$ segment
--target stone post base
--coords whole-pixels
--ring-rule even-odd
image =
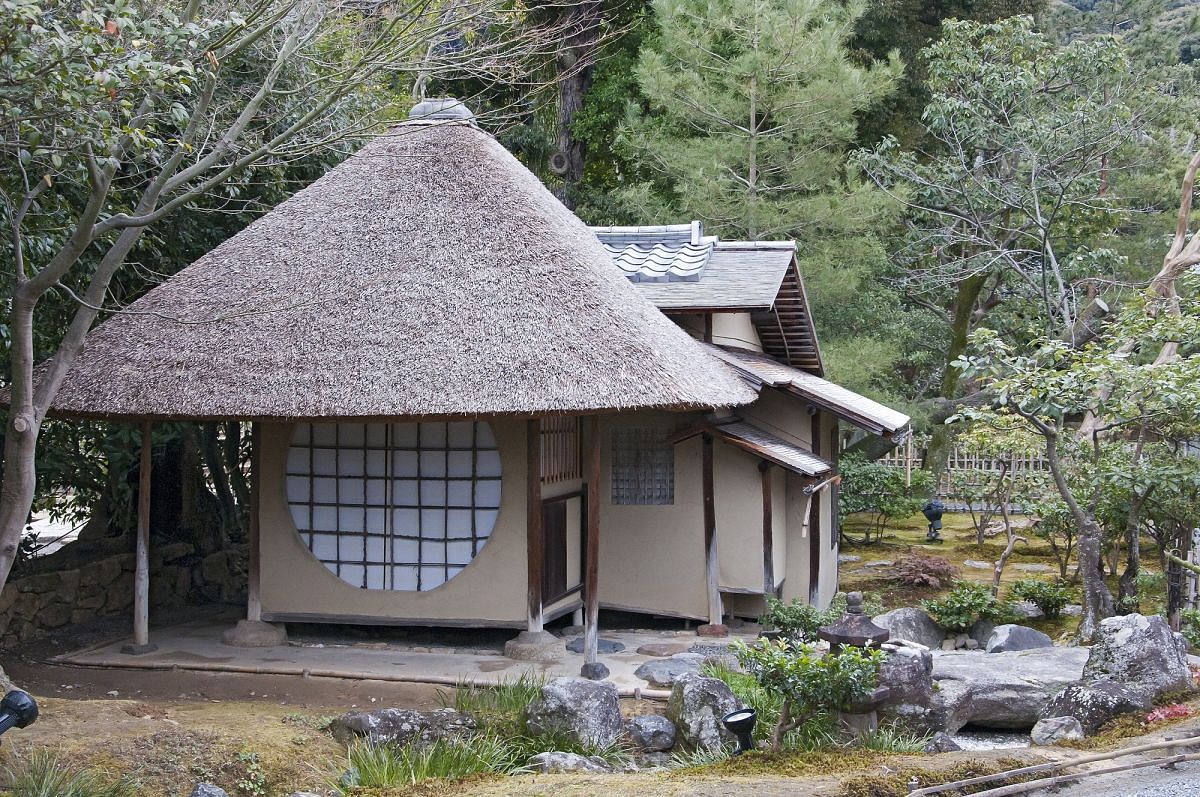
[[[697,636],[708,637],[728,637],[730,632],[728,626],[723,624],[705,624],[697,626],[696,630]]]
[[[224,632],[222,642],[227,645],[241,647],[271,647],[284,645],[287,641],[286,627],[279,625],[275,625],[260,621],[253,621],[244,619],[239,621],[235,627]]]
[[[158,646],[153,643],[148,643],[144,645],[129,643],[121,647],[120,652],[126,655],[142,655],[153,652],[158,650]]]
[[[504,649],[504,655],[510,659],[525,661],[550,661],[560,659],[566,655],[566,648],[563,640],[548,632],[544,631],[537,632],[521,631],[517,637],[506,642]]]

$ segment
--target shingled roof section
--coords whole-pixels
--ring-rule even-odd
[[[613,257],[613,262],[633,282],[641,294],[667,314],[730,312],[749,312],[765,350],[790,365],[823,376],[823,364],[799,269],[796,263],[796,244],[791,241],[725,241],[705,236],[699,221],[690,224],[632,227],[595,227],[591,228]],[[697,249],[708,246],[706,259]]]
[[[415,418],[598,412],[639,408],[682,409],[741,405],[755,400],[755,393],[736,372],[660,313],[613,265],[597,238],[500,144],[469,121],[416,121],[400,125],[91,332],[54,403],[53,412],[77,416],[210,419]]]

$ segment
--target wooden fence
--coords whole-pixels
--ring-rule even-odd
[[[955,446],[948,456],[946,469],[941,475],[935,492],[938,499],[942,501],[950,511],[965,511],[972,505],[976,510],[988,508],[975,489],[964,495],[962,487],[986,488],[993,484],[1000,471],[1006,468],[1009,475],[1016,476],[1032,473],[1044,474],[1049,480],[1049,468],[1046,459],[1041,454],[1014,454],[1007,457],[990,457]],[[896,447],[878,460],[880,464],[902,468],[911,473],[922,468],[926,441],[910,435],[904,444]],[[1024,512],[1042,496],[1015,496],[1008,508],[1013,512]]]

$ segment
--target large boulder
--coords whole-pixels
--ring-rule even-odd
[[[660,752],[668,750],[674,746],[676,738],[676,729],[674,724],[664,716],[649,714],[632,718],[627,724],[627,732],[631,740],[639,749],[650,752]]]
[[[1152,701],[1143,692],[1129,685],[1106,679],[1093,682],[1071,684],[1056,694],[1043,710],[1043,717],[1073,717],[1077,719],[1086,733],[1094,733],[1107,722],[1121,715],[1131,713],[1143,713],[1149,710]]]
[[[739,703],[726,683],[718,679],[691,674],[685,674],[675,681],[668,703],[666,716],[677,728],[678,740],[689,748],[713,752],[722,749],[733,737],[720,721],[722,717],[740,707]]]
[[[933,679],[933,654],[924,648],[885,644],[886,656],[879,669],[879,685],[889,687],[889,694],[878,709],[881,718],[895,722],[918,731],[937,731],[941,726],[940,713],[936,711],[935,695]]]
[[[942,653],[934,657],[933,677],[938,687],[937,701],[945,711],[944,730],[952,734],[966,725],[1000,729],[1029,730],[1043,714],[1044,707],[1067,686],[1080,678],[1088,653],[1086,649],[1069,647],[1051,648],[1003,653],[985,653],[981,651]],[[1070,712],[1057,712],[1056,716]]]
[[[534,755],[528,760],[527,765],[532,771],[546,773],[585,772],[612,772],[613,768],[604,759],[597,756],[585,756],[571,752],[555,751],[549,751]]]
[[[443,738],[459,738],[469,734],[477,728],[474,718],[450,708],[427,712],[394,708],[385,708],[367,712],[353,711],[334,719],[329,726],[330,733],[340,742],[346,745],[359,738],[363,738],[373,743],[403,745],[413,744],[426,745]]]
[[[1192,680],[1187,661],[1186,643],[1174,633],[1161,617],[1131,614],[1104,619],[1100,624],[1098,634],[1083,672],[1083,680],[1091,682],[1109,678],[1139,692],[1148,700],[1152,700],[1160,694],[1192,688]]]
[[[1036,723],[1030,734],[1032,745],[1051,745],[1063,741],[1072,741],[1084,739],[1084,732],[1082,726],[1078,719],[1073,716],[1043,718]]]
[[[558,733],[565,734],[583,744],[606,747],[616,743],[623,729],[617,687],[610,682],[565,677],[553,679],[542,688],[540,695],[526,708],[526,722],[531,734]]]
[[[635,676],[648,682],[652,687],[667,688],[673,686],[677,679],[683,675],[691,673],[698,673],[706,657],[699,653],[686,652],[673,655],[668,658],[660,658],[647,661],[635,670]]]
[[[902,640],[917,643],[931,649],[939,648],[945,636],[945,632],[940,628],[926,612],[919,608],[906,607],[895,609],[873,618],[875,625],[889,629],[891,640]]]
[[[1053,647],[1053,642],[1049,636],[1035,629],[1015,624],[1004,624],[995,627],[986,643],[986,653],[997,653],[1030,650]]]

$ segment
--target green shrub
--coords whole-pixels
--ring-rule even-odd
[[[1032,602],[1040,609],[1047,618],[1052,619],[1058,618],[1061,614],[1062,609],[1070,603],[1072,597],[1071,590],[1064,584],[1058,581],[1052,582],[1031,578],[1016,581],[1012,583],[1009,589],[1010,598],[1014,600],[1023,600]]]
[[[9,797],[134,797],[136,792],[132,785],[124,780],[113,780],[95,771],[79,767],[59,758],[58,753],[44,750],[35,750],[27,755],[15,756],[4,768],[4,779]]]
[[[804,644],[793,645],[784,640],[759,639],[753,646],[738,641],[733,648],[739,662],[767,693],[778,696],[781,701],[778,718],[771,735],[771,748],[778,753],[784,748],[787,734],[800,728],[820,715],[848,709],[869,696],[876,686],[883,653],[877,649],[845,648],[837,653],[820,654],[814,645]]]
[[[842,459],[839,465],[842,480],[839,492],[838,516],[843,520],[851,513],[875,513],[874,532],[878,540],[890,519],[908,517],[918,513],[933,491],[933,477],[928,471],[916,470],[910,473],[911,485],[906,484],[905,468],[885,465],[855,456],[847,456]],[[871,543],[872,529],[866,532],[864,542]]]
[[[831,602],[829,607],[823,611],[808,603],[795,599],[787,603],[772,597],[767,598],[766,611],[760,620],[763,627],[782,631],[784,636],[795,642],[806,642],[815,641],[820,627],[831,624],[841,618],[845,614],[847,603],[845,593],[838,593]],[[864,593],[864,611],[869,615],[877,615],[883,613],[883,606],[878,593]]]
[[[1196,609],[1184,609],[1181,614],[1181,622],[1180,631],[1191,648],[1196,649],[1200,649],[1200,610]]]
[[[981,619],[995,622],[1007,619],[1011,616],[1011,609],[992,595],[990,587],[979,582],[967,581],[958,581],[943,599],[922,601],[922,606],[931,616],[939,626],[948,631],[958,633],[968,631],[974,623]]]

